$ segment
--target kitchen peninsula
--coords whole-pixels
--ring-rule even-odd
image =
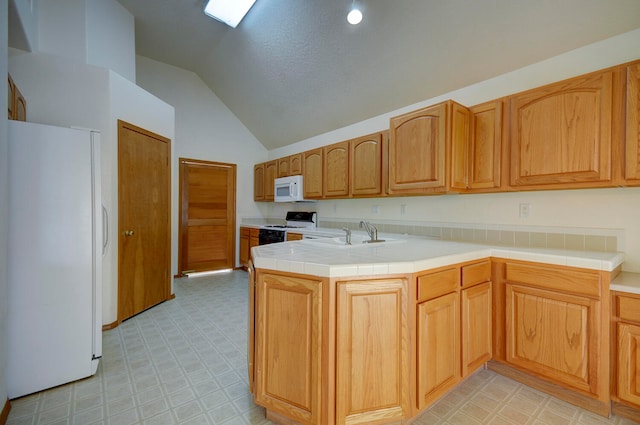
[[[453,387],[487,363],[494,370],[607,417],[611,410],[609,346],[611,281],[618,275],[625,255],[618,253],[503,247],[437,240],[414,236],[380,234],[385,243],[361,243],[366,238],[354,233],[352,245],[344,245],[344,237],[305,240],[253,247],[252,257],[255,269],[250,268],[249,368],[250,388],[257,404],[264,406],[270,419],[281,424],[365,424],[408,423]]]

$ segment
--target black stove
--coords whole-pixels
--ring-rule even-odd
[[[304,228],[315,228],[317,225],[317,216],[315,212],[307,212],[291,211],[286,213],[286,225],[262,225],[259,231],[259,245],[261,245],[286,241],[286,233],[287,229]]]

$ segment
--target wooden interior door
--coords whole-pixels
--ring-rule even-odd
[[[235,267],[235,237],[236,165],[180,158],[180,189],[179,260],[178,268],[181,273],[230,269]]]
[[[118,221],[119,225],[118,252],[118,321],[120,322],[168,299],[170,295],[170,254],[171,250],[170,189],[170,140],[133,125],[118,120]]]

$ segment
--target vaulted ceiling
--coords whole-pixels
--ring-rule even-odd
[[[412,104],[640,27],[640,0],[355,0],[365,15],[362,23],[356,26],[346,23],[346,15],[353,0],[259,0],[235,30],[203,14],[204,0],[117,0],[135,16],[136,54],[195,72],[258,139],[269,149],[280,147]]]

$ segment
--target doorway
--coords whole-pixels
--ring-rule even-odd
[[[124,320],[170,298],[171,221],[170,210],[170,140],[124,121],[118,120],[118,292],[118,323]]]
[[[197,272],[231,269],[235,267],[235,254],[236,178],[236,165],[184,158],[180,158],[179,177],[180,194],[179,199],[179,242],[178,269],[181,275]]]

